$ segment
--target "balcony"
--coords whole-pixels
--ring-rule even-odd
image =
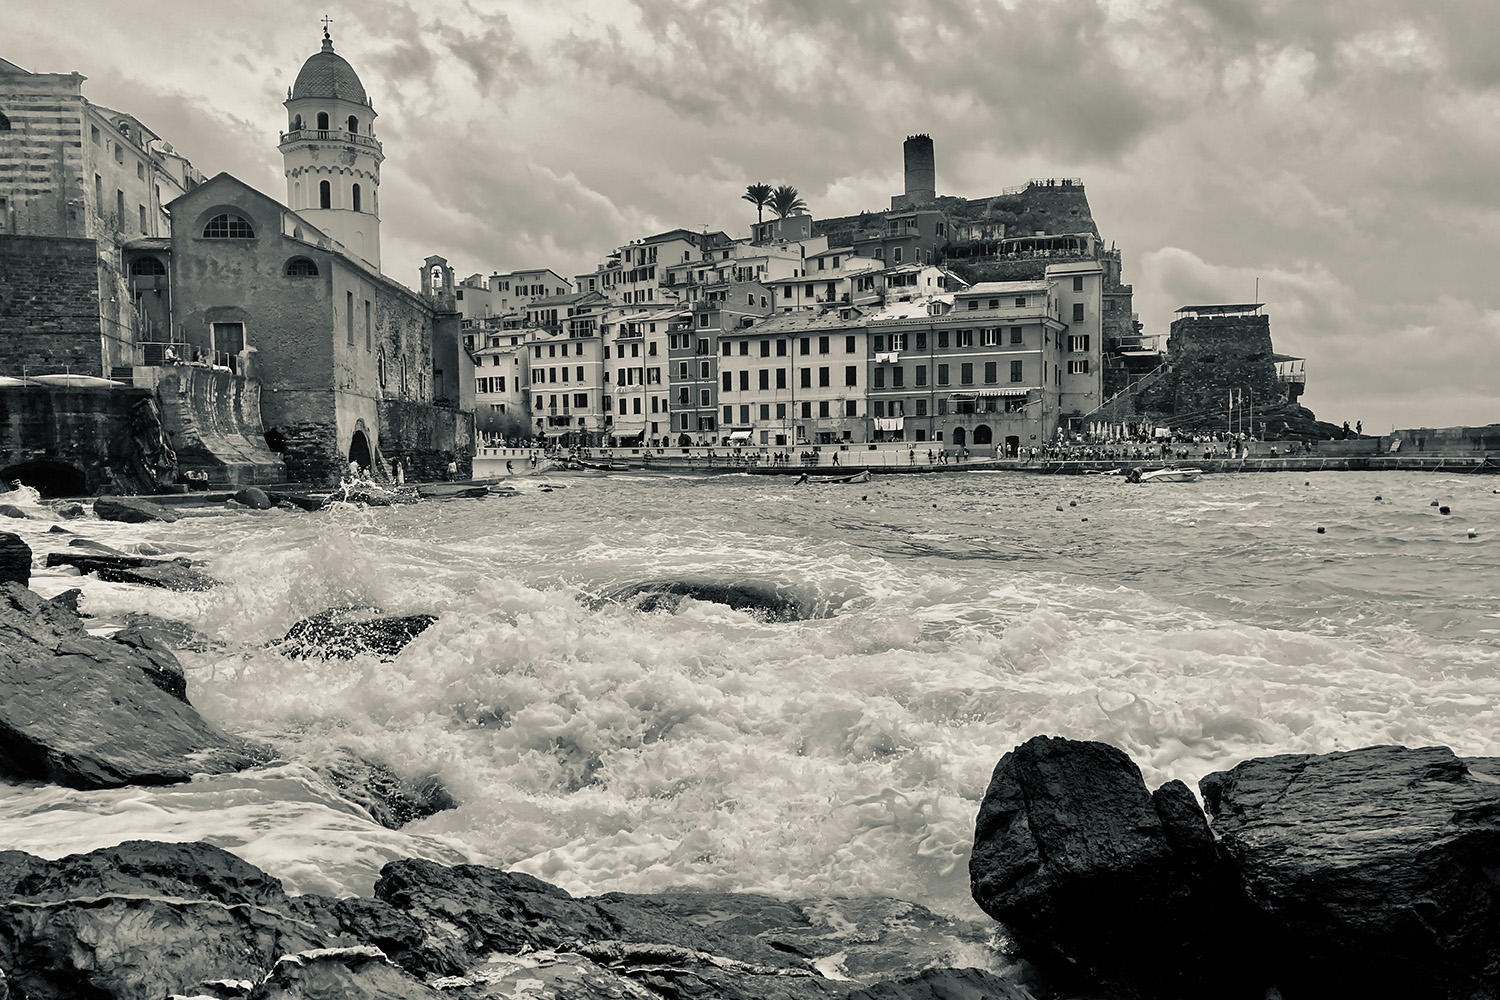
[[[372,136],[335,129],[322,130],[304,129],[280,133],[280,145],[301,141],[331,141],[354,145],[363,145],[380,151],[382,145]]]

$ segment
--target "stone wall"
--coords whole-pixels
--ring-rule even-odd
[[[1395,450],[1398,455],[1475,456],[1500,453],[1500,423],[1473,427],[1421,428],[1398,430],[1382,440],[1383,450],[1390,451],[1394,443],[1399,442]]]
[[[35,375],[68,371],[99,375],[102,362],[98,291],[99,284],[97,243],[91,239],[52,237],[0,236],[0,374],[19,375],[25,370]]]
[[[422,403],[388,400],[380,404],[379,437],[381,452],[379,458],[389,465],[400,460],[406,479],[414,481],[443,479],[449,461],[457,461],[459,479],[472,478],[474,447],[473,414]]]
[[[95,388],[48,386],[0,387],[0,478],[7,482],[18,479],[51,495],[101,492],[149,492],[176,479],[176,460],[164,436],[159,409],[149,388]]]
[[[206,472],[211,483],[239,485],[285,483],[286,471],[282,457],[269,450],[261,420],[261,390],[258,382],[233,373],[190,366],[137,369],[137,385],[145,376],[154,379],[165,430],[177,456],[180,471]]]
[[[1186,318],[1174,320],[1168,342],[1167,361],[1171,373],[1160,394],[1152,394],[1150,402],[1174,416],[1173,425],[1189,426],[1201,422],[1216,424],[1224,422],[1230,391],[1243,390],[1244,401],[1259,410],[1268,410],[1286,401],[1285,385],[1276,377],[1268,315]]]

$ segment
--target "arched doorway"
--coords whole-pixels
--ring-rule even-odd
[[[62,462],[46,460],[37,460],[9,466],[0,472],[0,479],[7,487],[17,481],[38,491],[43,498],[52,498],[83,495],[88,492],[84,473],[75,466]]]
[[[679,446],[685,448],[691,446],[692,440],[688,434],[684,433],[679,436]]]
[[[362,430],[356,430],[351,441],[348,457],[351,463],[357,463],[362,470],[370,470],[373,464],[372,453],[366,433]]]
[[[954,428],[951,436],[953,445],[961,447],[967,444],[967,434],[964,427],[960,426]]]
[[[974,428],[973,439],[974,446],[989,445],[992,443],[992,430],[988,425],[982,424]]]
[[[1011,435],[1006,437],[1005,441],[1006,453],[1013,458],[1019,456],[1020,440],[1018,436]]]

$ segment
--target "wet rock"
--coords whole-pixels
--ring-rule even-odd
[[[1035,1000],[1030,991],[986,971],[972,968],[956,969],[941,968],[925,970],[914,976],[879,983],[868,988],[855,990],[848,995],[848,1000]]]
[[[796,621],[822,616],[811,604],[792,591],[770,584],[755,582],[729,583],[699,580],[656,580],[628,584],[605,594],[605,600],[630,604],[644,612],[674,612],[685,598],[726,605],[734,610],[745,611],[765,621]]]
[[[133,523],[144,523],[156,521],[174,522],[180,518],[178,514],[164,506],[147,501],[129,497],[106,496],[97,498],[93,505],[94,514],[102,519]]]
[[[204,981],[220,979],[261,980],[281,954],[323,946],[323,932],[295,916],[278,880],[211,845],[128,842],[113,848],[49,861],[22,855],[24,862],[0,858],[0,889],[5,887],[4,871],[23,866],[30,870],[11,882],[0,903],[0,960],[18,993],[30,1000],[73,1000],[80,997],[162,997]]]
[[[1157,997],[1263,995],[1265,985],[1242,975],[1233,986],[1224,982],[1222,941],[1236,933],[1239,911],[1201,877],[1214,858],[1203,853],[1208,834],[1203,812],[1181,798],[1187,788],[1166,790],[1158,804],[1147,791],[1138,769],[1125,753],[1105,744],[1038,736],[1008,753],[998,763],[978,813],[970,871],[972,895],[981,908],[1008,927],[1023,955],[1064,986],[1089,987],[1101,984],[1129,994]],[[1157,954],[1163,941],[1172,941],[1172,960],[1162,962]]]
[[[77,588],[70,588],[48,600],[48,603],[76,615],[81,615],[78,604],[83,592]]]
[[[366,809],[374,820],[387,828],[397,829],[412,821],[455,807],[457,803],[435,775],[426,775],[414,778],[402,778],[383,764],[362,758],[347,750],[343,750],[309,763],[310,767],[338,790],[344,797]]]
[[[166,560],[126,554],[56,552],[47,554],[46,566],[71,565],[83,573],[95,575],[103,581],[143,585],[183,592],[205,591],[219,585],[218,580],[191,567],[191,561],[184,558]]]
[[[157,686],[170,653],[153,650],[149,656],[131,645],[89,635],[73,612],[12,583],[0,585],[0,774],[14,779],[47,781],[79,789],[179,782],[198,774],[240,770],[254,763],[251,748],[209,726],[189,705]]]
[[[48,529],[48,534],[73,534],[70,530],[61,526],[62,525],[53,524]]]
[[[66,519],[76,519],[83,518],[88,516],[88,509],[81,504],[75,501],[61,504],[54,508],[57,514]]]
[[[334,608],[302,620],[293,625],[276,647],[283,655],[297,657],[349,658],[361,654],[372,653],[384,659],[394,658],[405,646],[437,621],[437,616],[423,614],[383,618],[378,608]]]
[[[1377,746],[1326,755],[1287,755],[1247,761],[1230,770],[1209,775],[1199,783],[1222,851],[1233,861],[1251,901],[1265,919],[1271,954],[1278,958],[1286,995],[1496,997],[1500,990],[1500,832],[1500,759],[1459,759],[1446,747]]]
[[[32,551],[25,541],[15,534],[7,532],[0,532],[0,583],[13,582],[25,587],[29,584],[32,560]]]
[[[18,519],[30,519],[30,515],[19,507],[9,504],[0,504],[0,516]]]
[[[267,510],[273,506],[266,492],[258,487],[251,486],[243,488],[234,494],[233,500],[242,506],[257,510]]]
[[[139,627],[127,627],[112,634],[111,640],[139,652],[142,662],[140,666],[152,683],[166,693],[186,703],[186,682],[184,672],[172,649],[155,629]]]
[[[139,647],[141,641],[148,641],[156,648],[202,652],[222,647],[189,625],[150,614],[132,612],[123,616],[123,628],[111,637],[115,640]]]
[[[357,997],[363,1000],[435,1000],[440,994],[424,985],[386,959],[379,949],[370,945],[311,950],[282,956],[276,963],[269,977],[250,993],[251,1000],[337,1000]]]
[[[274,491],[265,491],[268,499],[273,505],[280,507],[289,507],[306,511],[318,511],[323,509],[327,506],[329,498],[322,496]]]

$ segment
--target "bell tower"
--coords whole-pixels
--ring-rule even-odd
[[[326,17],[321,50],[306,59],[285,102],[289,130],[282,133],[279,148],[284,157],[288,205],[378,270],[381,266],[378,189],[383,150],[373,131],[376,113],[355,71],[344,58],[335,53]]]

